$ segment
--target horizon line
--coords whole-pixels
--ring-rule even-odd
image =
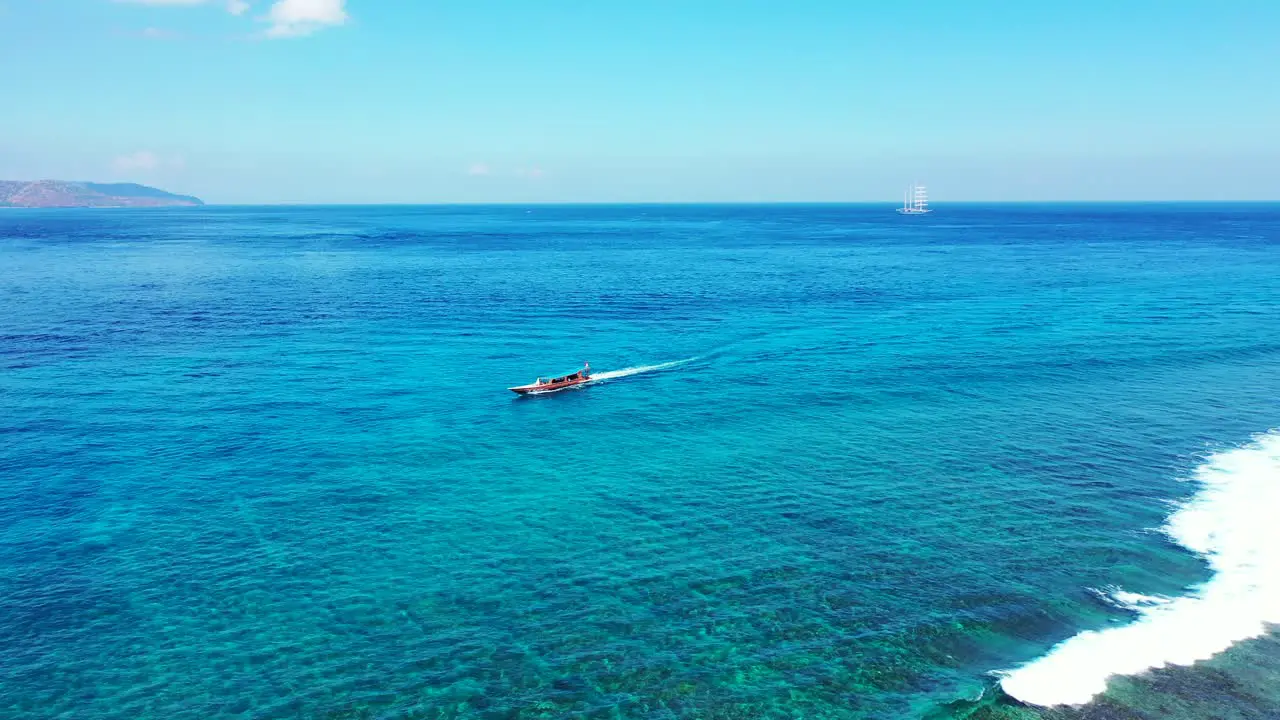
[[[0,210],[137,210],[152,211],[200,208],[312,208],[479,207],[701,207],[845,207],[890,208],[900,207],[900,203],[885,200],[875,201],[777,201],[450,201],[400,202],[204,202],[198,205],[32,207],[0,205]],[[930,208],[1001,206],[1095,206],[1118,207],[1151,206],[1255,206],[1280,205],[1280,199],[1250,200],[1162,200],[964,200],[930,203]]]
[[[810,200],[731,200],[701,201],[691,200],[669,201],[664,200],[548,201],[442,201],[304,202],[287,201],[281,202],[204,202],[203,207],[392,207],[457,206],[731,206],[899,206],[900,202],[885,200],[862,201]],[[1236,204],[1280,204],[1280,198],[1270,199],[1224,199],[1218,200],[1196,199],[1124,200],[1057,200],[1047,199],[1025,200],[963,200],[930,202],[930,207],[976,205],[1148,205],[1171,204],[1189,205]]]

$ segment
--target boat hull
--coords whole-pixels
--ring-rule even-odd
[[[509,388],[513,392],[519,395],[538,395],[551,393],[583,385],[591,381],[591,377],[587,377],[556,383],[533,384]]]

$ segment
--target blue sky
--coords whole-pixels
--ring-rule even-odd
[[[144,182],[218,202],[894,201],[911,180],[929,183],[933,200],[1280,199],[1280,2],[1228,0],[865,3],[842,0],[657,0],[627,2],[470,0],[0,0],[0,179],[58,178]]]

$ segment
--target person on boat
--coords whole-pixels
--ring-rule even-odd
[[[584,378],[590,377],[590,367],[589,362],[584,362],[584,368],[580,371],[579,375]]]

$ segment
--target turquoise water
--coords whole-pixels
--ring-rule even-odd
[[[875,206],[208,208],[149,211],[7,212],[0,217],[0,716],[17,720],[52,718],[898,718],[930,713],[1039,715],[998,691],[996,674],[1041,658],[1076,633],[1141,622],[1141,601],[1193,596],[1221,570],[1210,551],[1159,529],[1206,485],[1192,478],[1246,452],[1260,464],[1214,522],[1264,502],[1280,476],[1265,460],[1280,410],[1280,206],[959,206],[914,219]],[[578,390],[520,399],[504,388],[575,370],[585,361],[611,377]],[[1136,713],[1171,683],[1107,701]],[[1047,666],[1056,686],[1087,687],[1069,663]],[[1084,654],[1098,668],[1113,653]]]

